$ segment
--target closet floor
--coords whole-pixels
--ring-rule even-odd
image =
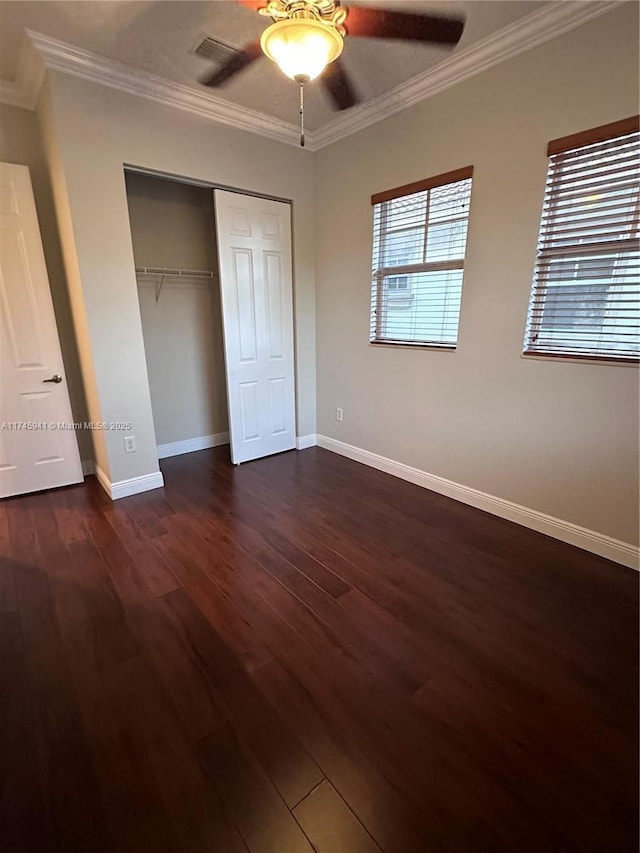
[[[432,851],[636,851],[637,839],[637,574],[612,563],[317,448],[275,456],[234,468],[224,447],[162,461],[166,488],[111,503],[92,477],[80,486],[3,501],[0,505],[0,835],[4,851],[287,853],[338,853]]]

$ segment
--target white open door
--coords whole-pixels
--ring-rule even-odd
[[[28,167],[0,163],[0,498],[80,482],[83,478],[76,436],[73,429],[59,428],[61,424],[73,423],[39,228]]]
[[[285,203],[219,190],[214,190],[227,380],[231,450],[232,462],[238,463],[295,448],[295,421],[291,233],[290,206]]]

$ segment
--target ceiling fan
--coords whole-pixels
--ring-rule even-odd
[[[345,36],[401,40],[448,45],[456,45],[463,32],[464,22],[458,18],[361,7],[343,7],[338,0],[235,0],[273,20],[259,39],[247,44],[200,82],[209,87],[219,87],[264,55],[273,60],[287,76],[297,82],[300,88],[300,114],[303,122],[304,87],[307,83],[322,74],[321,80],[336,108],[342,111],[353,106],[360,100],[340,58],[343,49]],[[300,143],[304,146],[304,124]]]

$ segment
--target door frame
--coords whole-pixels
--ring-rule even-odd
[[[212,191],[212,207],[217,240],[217,224],[213,190],[223,190],[253,197],[285,203],[290,209],[291,237],[292,284],[293,354],[296,449],[298,441],[299,415],[298,410],[298,387],[299,375],[296,326],[297,309],[296,300],[295,253],[294,240],[294,203],[292,199],[228,185],[163,171],[127,163],[123,163],[123,174],[134,173],[156,178],[208,189]],[[145,365],[147,383],[149,387],[148,370]],[[222,330],[224,335],[224,315],[222,315]],[[129,220],[129,228],[131,231],[131,224]],[[227,397],[227,412],[229,407]]]

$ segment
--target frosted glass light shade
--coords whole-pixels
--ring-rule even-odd
[[[290,19],[274,23],[263,32],[261,39],[261,46],[265,54],[274,61],[287,76],[294,79],[301,77],[311,80],[318,76],[326,66],[341,54],[343,47],[343,40],[339,33],[332,27],[319,21],[304,19]]]

